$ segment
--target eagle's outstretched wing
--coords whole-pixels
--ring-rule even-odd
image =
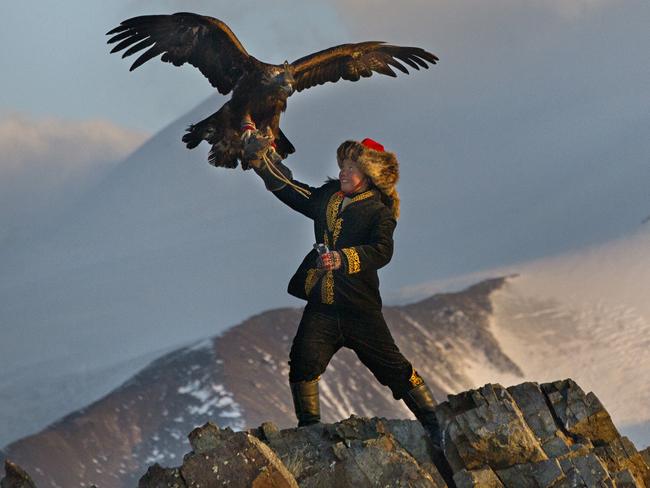
[[[435,55],[417,47],[405,47],[389,45],[378,41],[371,41],[354,44],[345,44],[333,47],[304,57],[294,61],[291,65],[296,82],[295,89],[299,91],[328,82],[335,82],[341,79],[356,81],[363,77],[370,77],[375,72],[394,77],[397,77],[391,66],[407,74],[408,70],[404,63],[417,70],[421,67],[428,68],[428,63],[435,64],[439,60]]]
[[[151,59],[163,53],[161,60],[179,66],[187,62],[198,68],[221,94],[228,94],[245,71],[248,63],[258,61],[248,54],[238,39],[226,24],[215,18],[189,13],[177,13],[170,15],[150,15],[135,17],[124,21],[117,27],[106,34],[114,36],[108,40],[108,44],[118,42],[111,52],[117,52],[129,47],[121,57],[129,56],[144,49],[149,48],[135,60],[130,71]]]

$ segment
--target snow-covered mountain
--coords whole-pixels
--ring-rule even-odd
[[[218,336],[166,354],[103,399],[62,419],[38,434],[24,438],[8,446],[2,454],[20,465],[33,475],[38,485],[44,487],[89,485],[93,483],[106,488],[133,487],[150,464],[156,462],[166,465],[175,465],[187,449],[186,433],[210,420],[220,425],[240,429],[257,426],[270,420],[282,427],[294,426],[295,421],[287,379],[289,348],[302,311],[298,308],[282,308],[256,315]],[[484,282],[462,292],[435,296],[407,306],[385,308],[385,315],[400,349],[412,361],[441,400],[446,393],[462,391],[475,384],[471,373],[485,368],[516,376],[520,370],[502,351],[489,330],[490,294],[504,283],[501,278]],[[368,416],[378,415],[392,418],[404,418],[411,415],[403,404],[394,400],[389,389],[379,384],[349,349],[335,355],[321,381],[323,420],[330,423],[353,414]]]

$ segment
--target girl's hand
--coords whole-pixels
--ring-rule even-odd
[[[319,257],[317,262],[318,268],[328,271],[332,270],[336,270],[340,268],[342,263],[340,254],[336,251],[330,251],[332,252],[326,253]]]

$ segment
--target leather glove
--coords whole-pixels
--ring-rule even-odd
[[[277,154],[272,146],[273,138],[272,134],[264,134],[256,129],[254,130],[247,130],[248,136],[244,139],[243,152],[243,161],[253,168],[258,169],[264,165],[263,160],[265,156],[268,158],[274,158]]]

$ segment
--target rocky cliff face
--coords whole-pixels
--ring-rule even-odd
[[[445,454],[455,474],[448,484],[460,488],[507,488],[650,487],[650,469],[646,461],[627,438],[621,437],[605,409],[593,393],[586,393],[569,379],[545,384],[525,383],[505,389],[499,385],[489,385],[452,396],[436,409],[445,431]],[[265,423],[258,429],[236,433],[207,424],[189,434],[192,450],[179,468],[152,467],[140,481],[139,488],[159,488],[162,480],[173,481],[179,487],[201,486],[354,487],[448,487],[432,462],[428,440],[417,422],[406,420],[365,419],[352,417],[339,423],[279,431],[273,424]]]
[[[257,315],[219,336],[161,357],[129,381],[101,400],[64,418],[43,431],[7,446],[0,457],[15,461],[29,472],[40,487],[72,487],[96,484],[102,488],[133,487],[151,464],[175,465],[190,448],[185,437],[187,432],[210,421],[221,427],[242,430],[270,421],[282,428],[296,425],[287,381],[290,344],[301,316],[301,309],[285,308]],[[490,293],[504,284],[502,278],[480,283],[461,292],[436,295],[420,302],[400,307],[385,307],[384,314],[399,347],[426,379],[440,401],[448,394],[477,386],[474,380],[476,370],[507,372],[516,377],[520,370],[503,352],[490,332],[488,320],[491,312]],[[394,400],[389,390],[378,383],[350,350],[343,349],[336,354],[321,381],[323,421],[334,422],[354,414],[367,417],[413,418],[402,403]]]
[[[603,406],[593,393],[586,393],[571,379],[546,384],[524,383],[508,388],[495,384],[454,395],[437,407],[437,414],[444,428],[444,451],[454,473],[452,480],[445,484],[432,461],[429,440],[417,421],[353,417],[336,423],[280,430],[270,421],[257,428],[238,432],[209,423],[193,430],[188,437],[192,449],[183,458],[181,466],[166,468],[154,463],[139,481],[139,488],[241,487],[308,488],[327,487],[348,488],[382,487],[535,488],[578,488],[583,487],[650,488],[650,469],[647,463],[647,452],[639,453],[628,439],[620,435]],[[7,477],[2,482],[1,487],[34,487],[27,474],[14,465],[7,465]]]

